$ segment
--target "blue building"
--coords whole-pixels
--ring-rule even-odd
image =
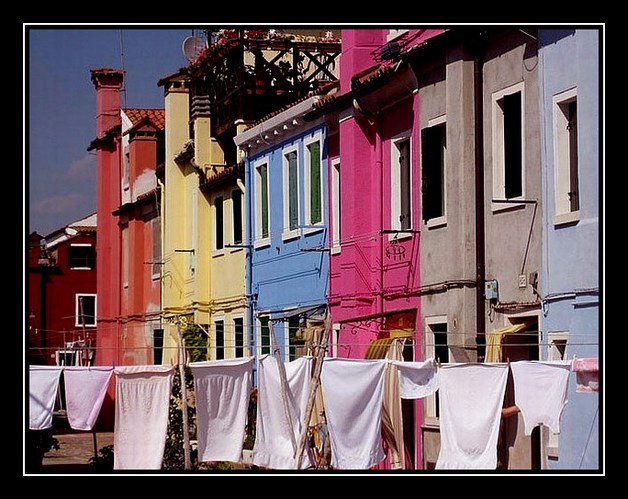
[[[543,137],[542,158],[544,184],[544,255],[542,275],[540,280],[548,359],[600,358],[600,316],[599,275],[600,271],[599,182],[600,165],[599,105],[601,98],[599,85],[601,72],[599,57],[601,45],[601,32],[597,29],[541,29],[538,33]],[[560,435],[551,435],[547,464],[548,469],[599,469],[599,455],[599,392],[582,393],[576,391],[576,383],[570,383],[568,402],[562,417]]]
[[[286,362],[302,354],[298,347],[304,344],[306,332],[310,327],[322,325],[326,314],[329,282],[329,253],[327,177],[326,126],[322,119],[306,123],[302,117],[321,96],[316,95],[308,97],[254,125],[236,137],[235,141],[242,154],[246,154],[245,164],[248,247],[247,291],[255,355],[273,353],[271,346],[271,330]]]

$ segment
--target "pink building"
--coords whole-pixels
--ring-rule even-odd
[[[99,239],[97,249],[97,286],[98,292],[96,365],[140,365],[160,363],[163,334],[161,323],[160,277],[161,241],[159,198],[156,169],[163,162],[165,119],[164,109],[121,109],[121,95],[124,79],[124,70],[101,68],[91,70],[91,78],[96,90],[97,102],[97,135],[90,145],[88,150],[95,150],[97,157],[97,203]],[[105,405],[102,412],[112,408]]]
[[[416,78],[409,65],[399,63],[398,54],[437,34],[443,30],[342,30],[341,91],[339,95],[322,103],[318,111],[327,114],[331,123],[338,116],[338,133],[329,137],[329,162],[330,222],[332,235],[329,304],[334,325],[331,353],[339,357],[356,358],[382,358],[394,337],[404,342],[403,354],[404,360],[421,360],[421,349],[419,277],[420,177],[419,161],[420,151],[419,103]],[[422,468],[421,430],[423,403],[403,400],[402,407],[404,425],[405,469]]]

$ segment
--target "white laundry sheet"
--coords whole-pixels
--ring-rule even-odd
[[[174,372],[174,366],[147,365],[145,366],[123,366],[115,368],[116,386],[114,437],[114,469],[136,470],[151,469],[161,469],[168,427],[169,404]]]
[[[398,361],[392,361],[397,368],[399,381],[400,397],[404,399],[418,399],[426,397],[434,393],[438,388],[438,371],[433,358],[420,362]]]
[[[70,427],[76,430],[92,430],[97,420],[113,374],[113,367],[99,367],[67,366],[64,369],[65,395],[67,416]]]
[[[543,424],[549,427],[552,432],[556,434],[560,432],[560,419],[564,408],[567,404],[568,387],[571,370],[571,361],[517,361],[510,364],[513,375],[515,399],[515,403],[519,408],[523,417],[525,434],[530,436],[535,426]]]
[[[241,462],[252,379],[253,357],[242,359],[227,359],[189,363],[193,375],[196,397],[197,430],[198,440],[198,462],[213,461]]]
[[[59,386],[60,375],[62,371],[62,367],[52,366],[29,366],[29,429],[34,430],[42,430],[52,427],[54,406]]]
[[[381,432],[384,386],[384,371],[387,360],[373,360],[325,358],[322,365],[321,382],[332,452],[331,465],[338,469],[367,469],[378,464],[385,459],[386,455],[383,448]]]
[[[313,357],[302,357],[284,364],[288,391],[283,390],[279,369],[280,365],[276,358],[269,355],[259,357],[259,387],[257,403],[256,436],[252,461],[254,465],[275,469],[297,469],[295,454],[304,427],[303,420],[310,394]],[[300,469],[309,468],[313,463],[304,448]],[[287,416],[286,410],[290,411],[290,420]],[[289,434],[293,432],[293,438]]]
[[[495,469],[497,465],[497,446],[503,401],[508,377],[508,363],[477,364],[443,364],[439,370],[439,390],[441,446],[435,469]]]

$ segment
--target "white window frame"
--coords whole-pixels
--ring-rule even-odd
[[[254,162],[254,167],[255,205],[255,218],[254,248],[260,248],[270,246],[272,222],[271,213],[270,172],[270,159],[267,155]],[[262,196],[261,175],[259,170],[262,165],[266,165],[267,173],[266,180],[267,198],[268,204],[267,208],[268,220],[268,235],[265,237],[262,236]]]
[[[331,175],[332,179],[331,183],[332,223],[332,241],[331,254],[337,254],[341,252],[341,177],[341,162],[340,158],[335,158],[331,163]]]
[[[401,174],[399,170],[399,160],[400,154],[398,146],[399,143],[408,140],[410,176],[409,182],[410,196],[410,229],[414,228],[414,187],[413,148],[413,143],[411,129],[392,138],[390,142],[390,158],[391,182],[390,196],[391,194],[391,230],[401,230],[401,222],[399,218],[401,214],[401,198],[400,194],[401,186]],[[401,232],[389,234],[389,240],[409,238],[412,237],[412,233]]]
[[[304,139],[305,172],[304,173],[304,207],[306,224],[309,226],[305,228],[304,233],[319,232],[323,229],[325,224],[324,175],[323,146],[323,138],[322,133],[318,131]],[[320,153],[320,201],[321,219],[319,222],[313,223],[311,219],[311,187],[310,183],[311,175],[311,156],[309,146],[317,142],[319,143]]]
[[[236,320],[241,318],[242,322],[242,336],[243,342],[242,347],[243,353],[243,357],[249,356],[249,346],[247,340],[246,330],[246,326],[244,314],[233,314],[231,317],[231,324],[232,330],[230,336],[232,340],[228,342],[234,345],[228,349],[232,354],[232,358],[236,358]]]
[[[97,294],[93,293],[75,293],[75,327],[82,327],[83,325],[80,321],[80,297],[93,297],[94,301],[94,314],[97,310]],[[97,320],[95,316],[93,319],[93,323],[87,323],[86,321],[85,327],[97,327]]]
[[[227,359],[227,332],[225,316],[223,315],[218,315],[213,318],[212,324],[213,328],[213,343],[212,348],[214,355],[214,359],[218,359],[218,347],[217,328],[216,326],[217,322],[222,322],[223,328],[223,359]]]
[[[448,319],[447,315],[440,315],[436,316],[425,317],[424,321],[425,327],[424,359],[434,358],[435,363],[438,359],[435,356],[435,337],[433,327],[436,324],[444,324],[448,325]],[[425,417],[426,423],[438,424],[439,419],[436,415],[436,395],[434,394],[425,397],[424,402]],[[449,352],[451,357],[451,349]]]
[[[153,249],[152,248],[153,253],[152,257],[153,262],[151,272],[151,276],[152,280],[156,280],[160,279],[161,275],[161,264],[163,256],[162,255],[161,222],[161,217],[156,217],[151,220],[152,237],[153,239],[152,243]],[[158,243],[158,255],[155,247]]]
[[[300,205],[301,197],[300,193],[301,187],[300,156],[298,144],[296,144],[282,148],[282,153],[283,193],[283,226],[282,239],[285,241],[299,237],[301,221]],[[297,201],[297,227],[294,229],[290,229],[290,219],[289,206],[290,202],[289,191],[289,162],[286,156],[292,152],[296,152],[296,168],[297,176],[296,183],[297,187],[296,191]]]
[[[580,218],[580,214],[579,210],[572,211],[570,207],[570,202],[568,193],[571,189],[570,184],[571,179],[570,162],[569,131],[567,130],[568,118],[563,111],[563,107],[574,101],[577,101],[577,89],[573,88],[553,96],[553,118],[554,140],[554,184],[555,208],[554,225],[577,222]]]
[[[233,245],[244,245],[245,241],[246,233],[245,221],[244,217],[245,211],[245,194],[238,184],[236,187],[231,189],[229,200],[230,206],[230,225],[231,229],[230,240]],[[235,212],[234,208],[233,193],[238,190],[240,194],[240,214],[241,238],[242,240],[238,242],[235,241]],[[244,248],[237,247],[231,248],[231,252],[241,251]]]
[[[443,176],[442,180],[443,184],[442,186],[443,190],[443,215],[439,217],[435,217],[426,221],[426,227],[431,228],[441,227],[447,225],[447,173],[448,157],[447,140],[445,140],[445,149],[443,157]],[[447,124],[446,115],[441,116],[428,120],[428,128],[441,125],[445,125],[445,133],[447,133]]]
[[[505,162],[504,123],[503,112],[500,103],[504,97],[519,92],[521,95],[521,165],[521,182],[522,192],[521,196],[511,198],[509,203],[497,202],[492,202],[492,212],[502,211],[520,205],[517,200],[526,198],[526,160],[525,156],[526,148],[525,138],[526,134],[525,119],[525,106],[526,102],[524,81],[516,84],[493,93],[491,98],[492,126],[493,199],[501,200],[505,199]]]
[[[88,247],[93,248],[93,244],[89,243],[71,243],[70,246],[70,250],[75,247]],[[86,266],[84,267],[78,267],[70,266],[69,264],[69,268],[74,271],[75,270],[93,270],[93,267]]]
[[[228,204],[223,192],[216,192],[211,199],[211,218],[213,223],[212,238],[213,245],[212,256],[216,257],[224,255],[229,235],[227,230],[226,215],[228,213],[227,206]],[[222,242],[223,246],[219,250],[217,246],[216,232],[217,228],[217,215],[216,202],[218,198],[222,198]]]

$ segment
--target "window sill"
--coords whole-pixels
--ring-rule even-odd
[[[395,240],[400,241],[411,239],[415,234],[413,233],[403,232],[402,229],[398,229],[394,228],[396,229],[390,229],[393,231],[399,230],[399,232],[395,232],[391,233],[388,234],[388,240],[391,241]],[[405,230],[414,230],[411,228],[407,229]]]
[[[225,252],[225,250],[224,249],[220,249],[218,250],[214,250],[212,253],[212,258],[216,258],[219,257],[224,256]]]
[[[448,226],[447,225],[447,218],[444,216],[440,216],[442,217],[437,217],[430,219],[426,221],[425,222],[426,227],[430,230]]]
[[[491,202],[491,211],[494,213],[506,212],[511,210],[524,208],[528,203],[521,201],[517,201],[517,198],[512,198],[512,200],[507,200],[510,202]]]
[[[322,232],[325,228],[325,226],[323,225],[317,226],[319,225],[315,226],[314,226],[306,228],[303,232],[306,236],[311,234],[318,233]]]
[[[300,235],[298,228],[297,230],[293,230],[285,231],[282,234],[282,239],[284,242],[287,241],[297,239],[301,236]]]
[[[563,225],[574,224],[580,221],[580,214],[579,210],[577,211],[569,212],[555,215],[553,221],[555,227],[559,227]]]
[[[70,270],[77,271],[89,271],[94,269],[91,267],[70,267]]]
[[[254,245],[253,245],[255,249],[260,249],[265,248],[270,246],[270,238],[263,238],[265,239],[261,239],[254,241]]]
[[[332,248],[330,250],[330,254],[332,255],[336,255],[341,253],[341,246],[337,245],[339,246],[332,246]]]

